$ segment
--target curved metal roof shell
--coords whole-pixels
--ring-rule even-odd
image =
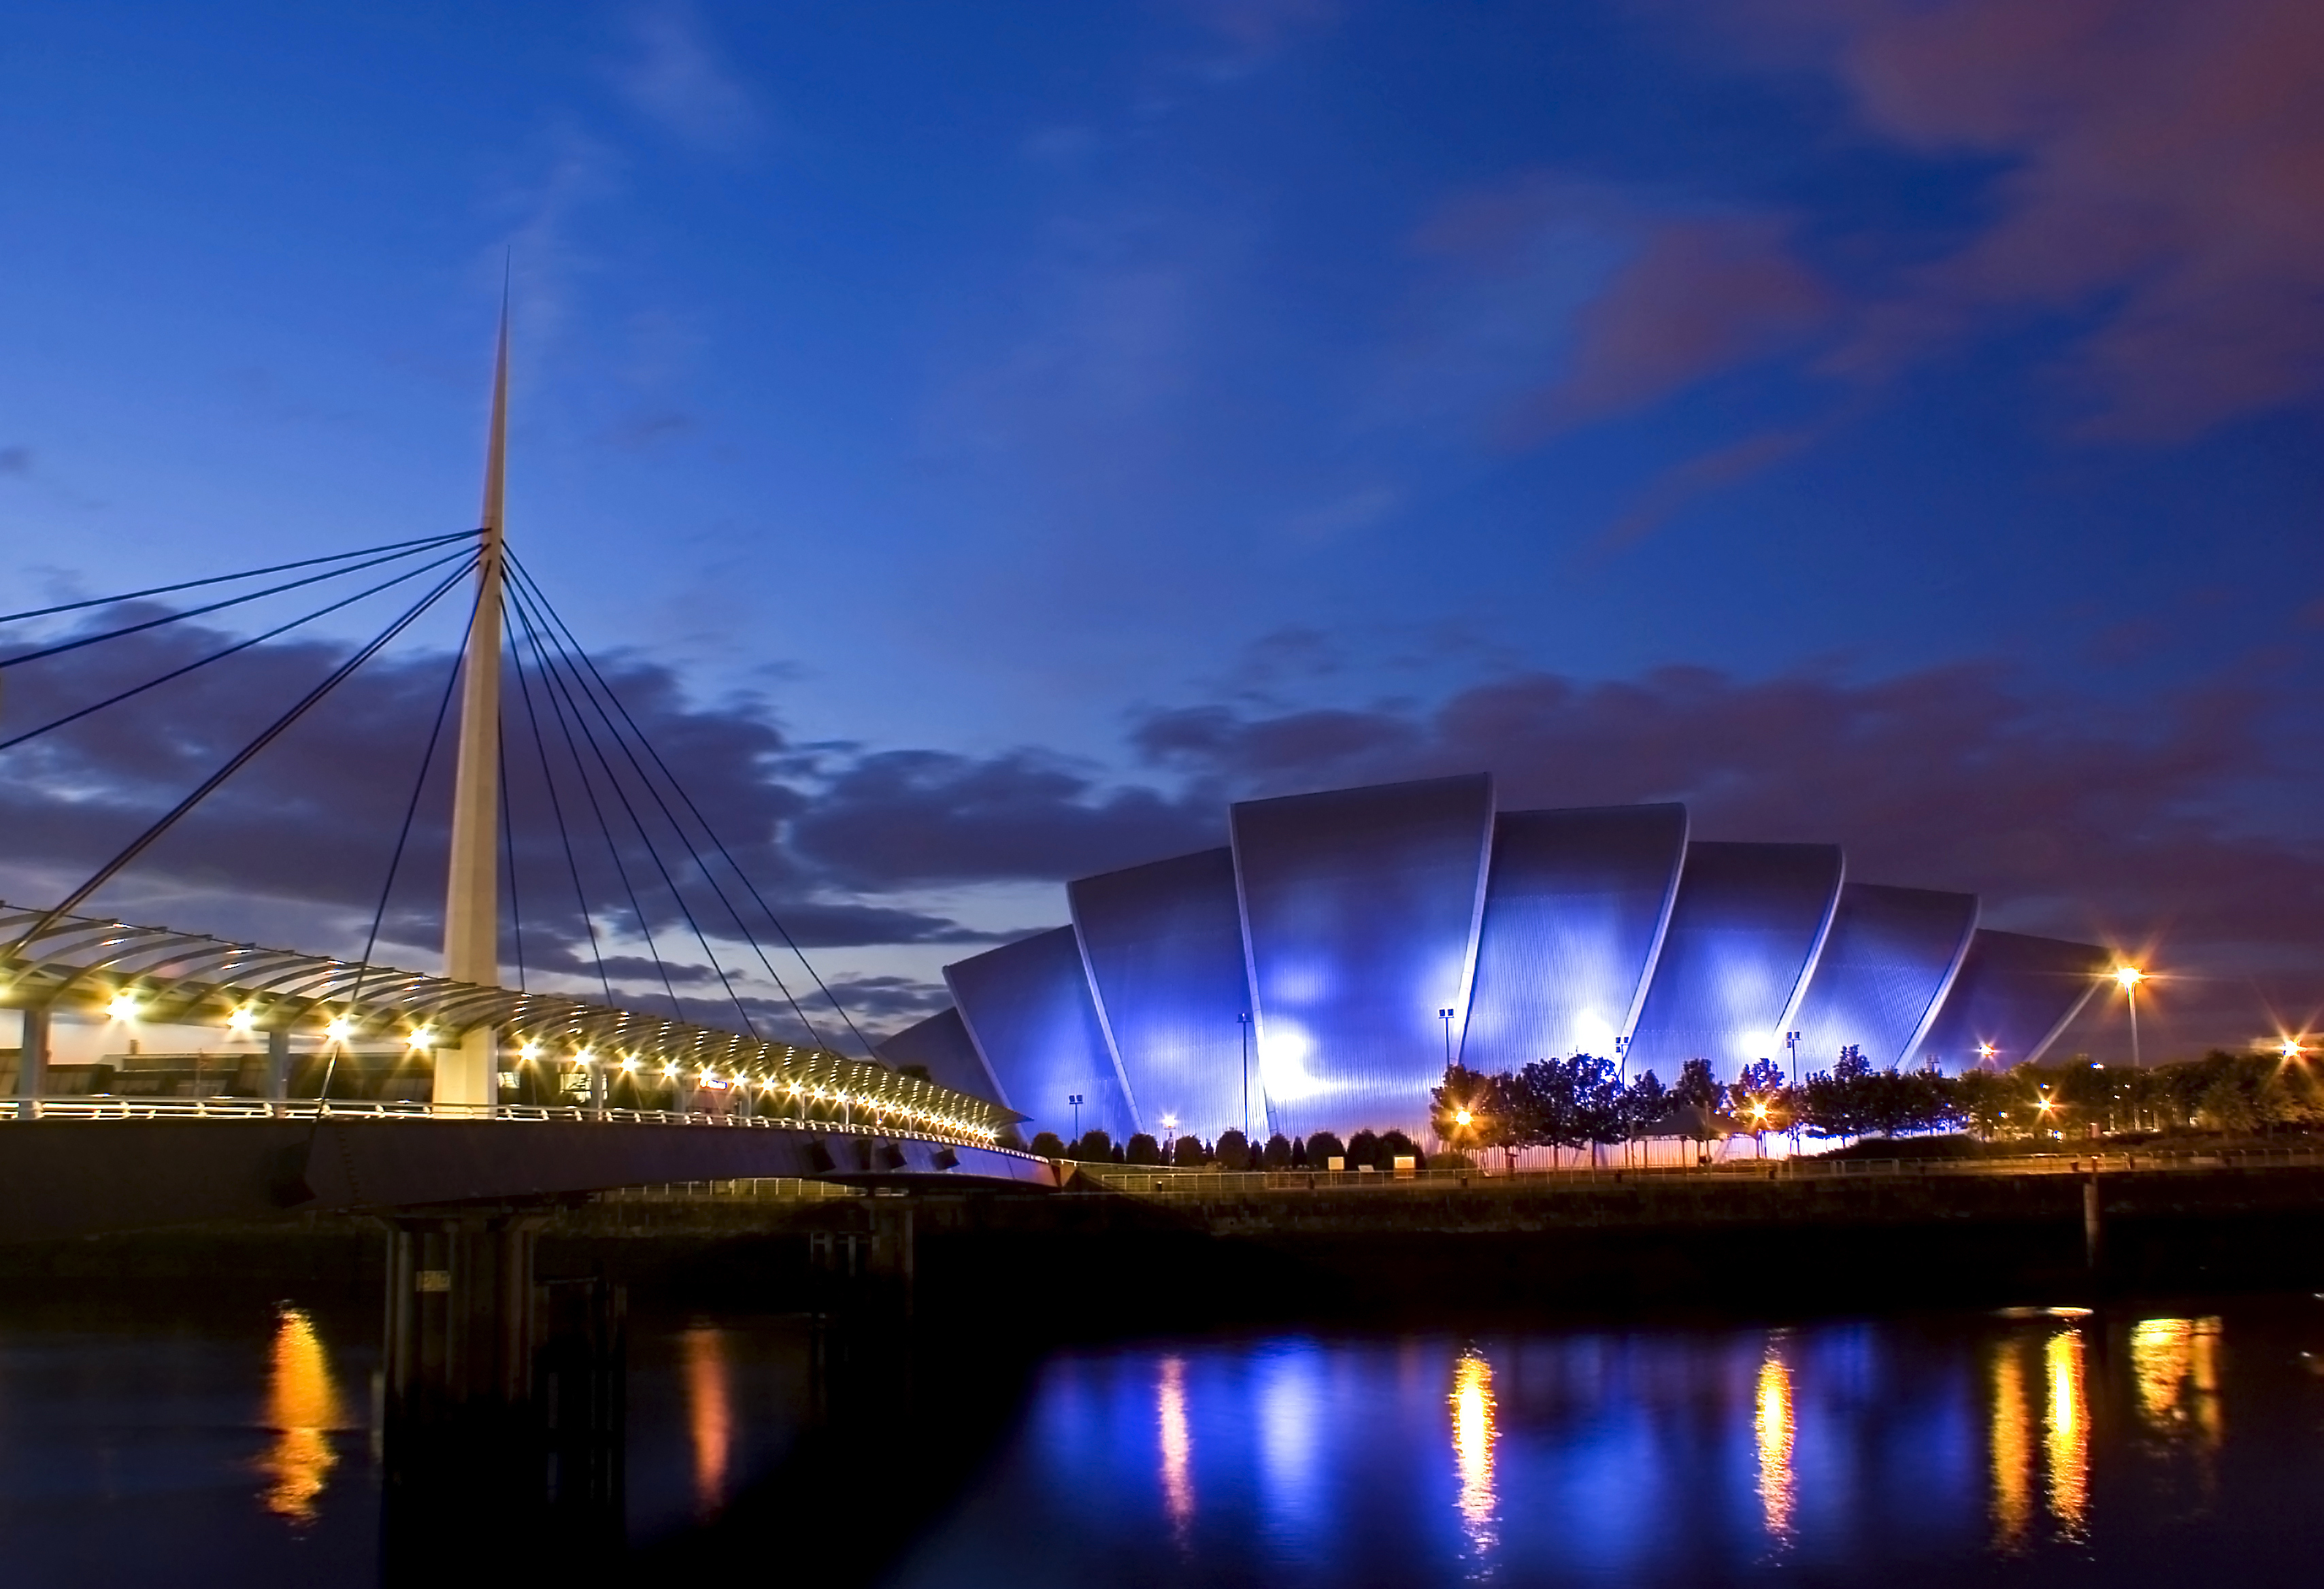
[[[1970,942],[1978,915],[1978,898],[1970,895],[1851,882],[1845,885],[1811,981],[1789,1027],[1801,1034],[1798,1057],[1802,1074],[1830,1068],[1844,1047],[1854,1046],[1875,1066],[1883,1068],[1919,1060],[1915,1041],[1936,1014]]]
[[[1511,1071],[1534,1060],[1587,1052],[1611,1059],[1618,1052],[1644,997],[1670,914],[1686,849],[1687,814],[1681,804],[1508,812],[1498,816],[1478,951],[1475,984],[1461,1058],[1472,1069]]]
[[[1720,1080],[1730,1079],[1746,1063],[1783,1053],[1781,1033],[1812,971],[1838,900],[1845,867],[1840,849],[1829,845],[1691,842],[1653,979],[1625,1055],[1628,1073],[1655,1068],[1667,1082],[1688,1058],[1707,1059]]]
[[[1255,1062],[1245,1092],[1245,1017],[1251,1009],[1232,851],[1223,847],[1075,880],[1066,886],[1069,905],[1102,1025],[1146,1129],[1213,1137],[1227,1129],[1260,1128],[1268,1113]]]

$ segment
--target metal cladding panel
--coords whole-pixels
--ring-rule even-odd
[[[1438,1009],[1467,1010],[1492,825],[1492,787],[1485,774],[1243,803],[1231,809],[1231,826],[1257,1023],[1259,1067],[1272,1129],[1302,1134],[1316,1129],[1425,1128],[1429,1090],[1442,1080],[1446,1039]]]
[[[956,1008],[948,1008],[885,1039],[874,1047],[877,1057],[892,1066],[919,1065],[936,1084],[997,1103],[1003,1101],[1002,1091],[988,1070]]]
[[[1072,913],[1101,1015],[1144,1123],[1158,1131],[1163,1115],[1176,1117],[1178,1131],[1211,1139],[1230,1127],[1259,1129],[1266,1121],[1264,1100],[1254,1072],[1248,1107],[1243,1094],[1243,1015],[1251,1010],[1232,852],[1223,847],[1074,881],[1067,886]]]
[[[1902,1062],[1946,987],[1968,947],[1978,916],[1976,896],[1849,882],[1845,885],[1809,986],[1788,1028],[1800,1033],[1799,1059],[1802,1074],[1831,1067],[1843,1048],[1853,1045],[1877,1067]]]
[[[944,968],[946,979],[971,1038],[1003,1093],[1003,1104],[1030,1118],[1019,1128],[1028,1138],[1046,1129],[1070,1139],[1076,1121],[1069,1097],[1080,1094],[1079,1129],[1103,1128],[1119,1143],[1136,1131],[1133,1111],[1102,1030],[1074,931],[1070,926],[1052,929]]]
[[[1979,1044],[1990,1043],[1996,1051],[1995,1063],[2004,1069],[2038,1059],[2107,977],[2114,957],[2103,948],[2064,941],[1980,929],[1975,932],[1949,992],[1918,1052],[1933,1056],[1940,1067],[1954,1074],[1980,1064]]]
[[[1717,842],[1690,842],[1663,946],[1624,1061],[1630,1074],[1654,1068],[1666,1082],[1687,1058],[1708,1059],[1723,1081],[1753,1060],[1779,1053],[1783,1022],[1811,972],[1838,900],[1845,864],[1837,846]]]
[[[1680,804],[1502,813],[1498,818],[1478,950],[1476,976],[1462,1055],[1464,1064],[1488,1071],[1511,1070],[1539,1058],[1589,1052],[1611,1058],[1627,1031],[1667,920],[1686,848],[1687,817]]]

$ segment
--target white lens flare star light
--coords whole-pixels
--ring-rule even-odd
[[[137,1019],[142,1009],[142,1003],[134,994],[124,991],[115,996],[108,1003],[107,1011],[109,1017],[115,1021],[133,1021]]]

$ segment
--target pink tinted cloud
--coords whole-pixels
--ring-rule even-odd
[[[2302,399],[2324,386],[2324,7],[2310,0],[1762,0],[1741,13],[1757,42],[1810,54],[1846,86],[1863,121],[1876,133],[1932,154],[1986,155],[2006,161],[1993,221],[1959,249],[1904,280],[1874,306],[1831,367],[1858,374],[1884,375],[2012,313],[2067,312],[2095,317],[2062,370],[2082,395],[2090,434],[2176,440],[2236,417]]]
[[[1763,358],[1814,333],[1832,306],[1826,287],[1790,252],[1784,225],[1769,217],[1747,216],[1672,220],[1651,228],[1636,256],[1576,317],[1574,351],[1565,377],[1534,405],[1538,423],[1568,423],[1634,409],[1719,372]]]

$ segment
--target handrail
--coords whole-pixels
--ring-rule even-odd
[[[1028,1159],[1038,1156],[1001,1146],[973,1133],[927,1128],[895,1129],[878,1122],[808,1120],[767,1115],[562,1105],[439,1105],[426,1100],[307,1098],[276,1100],[243,1097],[194,1098],[75,1094],[0,1101],[0,1127],[23,1119],[106,1120],[221,1120],[272,1118],[367,1120],[481,1120],[667,1125],[725,1129],[784,1129],[818,1134],[933,1142],[957,1146],[973,1146]]]
[[[1516,1170],[1455,1169],[1391,1171],[1279,1170],[1240,1172],[1107,1163],[1076,1164],[1077,1172],[1113,1189],[1151,1197],[1217,1197],[1282,1192],[1479,1189],[1548,1192],[1591,1186],[1680,1181],[1712,1184],[1769,1180],[1801,1182],[1851,1180],[1987,1177],[2004,1175],[2103,1175],[2147,1171],[2324,1166],[2324,1147],[2278,1147],[2116,1151],[2098,1154],[2035,1154],[1990,1159],[1808,1159],[1740,1160],[1715,1165],[1602,1165]]]

